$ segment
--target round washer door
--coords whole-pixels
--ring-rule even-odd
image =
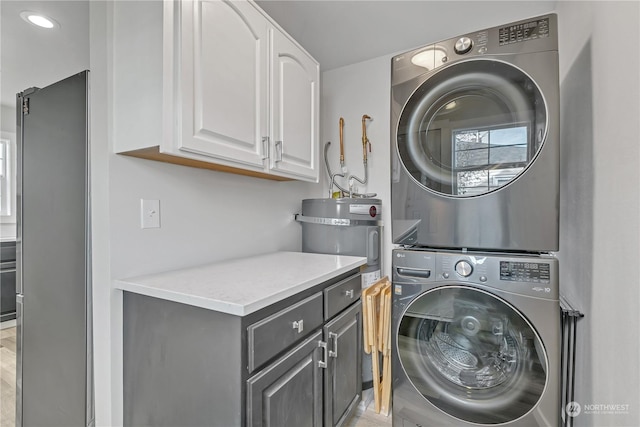
[[[531,78],[519,68],[497,60],[482,59],[456,63],[439,70],[418,87],[408,100],[401,113],[397,130],[397,147],[399,156],[407,172],[419,185],[433,192],[452,197],[469,197],[482,195],[496,190],[515,180],[534,160],[541,148],[547,132],[547,115],[545,102],[539,88]]]
[[[522,417],[532,410],[540,399],[547,381],[547,359],[543,344],[535,330],[525,317],[507,302],[492,294],[472,287],[453,285],[433,289],[422,294],[409,304],[400,320],[397,339],[397,349],[402,367],[410,381],[420,394],[439,409],[457,419],[479,424],[497,424],[509,422]]]

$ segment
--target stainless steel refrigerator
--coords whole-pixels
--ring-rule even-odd
[[[88,111],[88,70],[43,88],[31,88],[17,94],[18,175],[17,180],[17,329],[16,426],[85,426],[93,424],[93,383],[91,301],[89,176]]]

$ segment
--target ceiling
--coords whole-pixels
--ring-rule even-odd
[[[386,55],[397,53],[459,35],[546,13],[555,10],[556,1],[493,1],[475,0],[469,1],[391,0],[258,0],[257,3],[313,56],[319,61],[322,70],[328,70]]]
[[[320,62],[322,70],[329,70],[381,56],[388,55],[472,31],[552,11],[556,2],[538,1],[494,1],[366,0],[349,1],[327,0],[260,0],[256,2]],[[3,107],[2,120],[14,120],[6,110],[13,108],[16,93],[32,86],[42,87],[89,67],[89,1],[56,1],[2,0],[0,4],[1,24],[1,100]],[[58,21],[61,27],[54,30],[45,30],[32,26],[20,18],[19,13],[24,10],[42,12]]]
[[[15,94],[32,86],[43,87],[73,74],[89,68],[89,1],[22,1],[1,0],[0,5],[0,86],[2,109],[2,130],[13,132],[15,127],[15,115],[12,111],[15,105]],[[40,12],[54,19],[60,24],[59,28],[48,30],[37,27],[26,22],[18,15],[23,11]]]

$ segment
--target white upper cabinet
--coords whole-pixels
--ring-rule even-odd
[[[315,176],[317,165],[316,139],[318,118],[318,92],[317,63],[297,47],[290,39],[280,32],[275,31],[273,36],[272,69],[272,133],[274,140],[273,148],[274,154],[270,157],[271,169],[288,176],[305,178]]]
[[[266,156],[261,140],[262,136],[268,136],[267,81],[268,28],[265,18],[250,3],[205,0],[201,1],[183,1],[182,6],[182,25],[181,43],[182,59],[181,66],[182,112],[183,120],[182,137],[175,141],[178,149],[237,162],[263,170]]]
[[[318,182],[318,91],[319,65],[253,3],[248,1],[204,0],[183,0],[158,2],[114,2],[114,144],[117,152],[139,157],[274,179],[295,179]],[[134,17],[147,16],[142,23]]]

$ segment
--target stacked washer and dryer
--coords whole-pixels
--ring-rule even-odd
[[[549,426],[560,424],[560,371],[561,335],[557,252],[559,241],[559,93],[557,16],[550,14],[476,32],[416,49],[392,58],[391,118],[392,138],[392,242],[401,246],[393,251],[393,426],[463,426],[470,425]]]

